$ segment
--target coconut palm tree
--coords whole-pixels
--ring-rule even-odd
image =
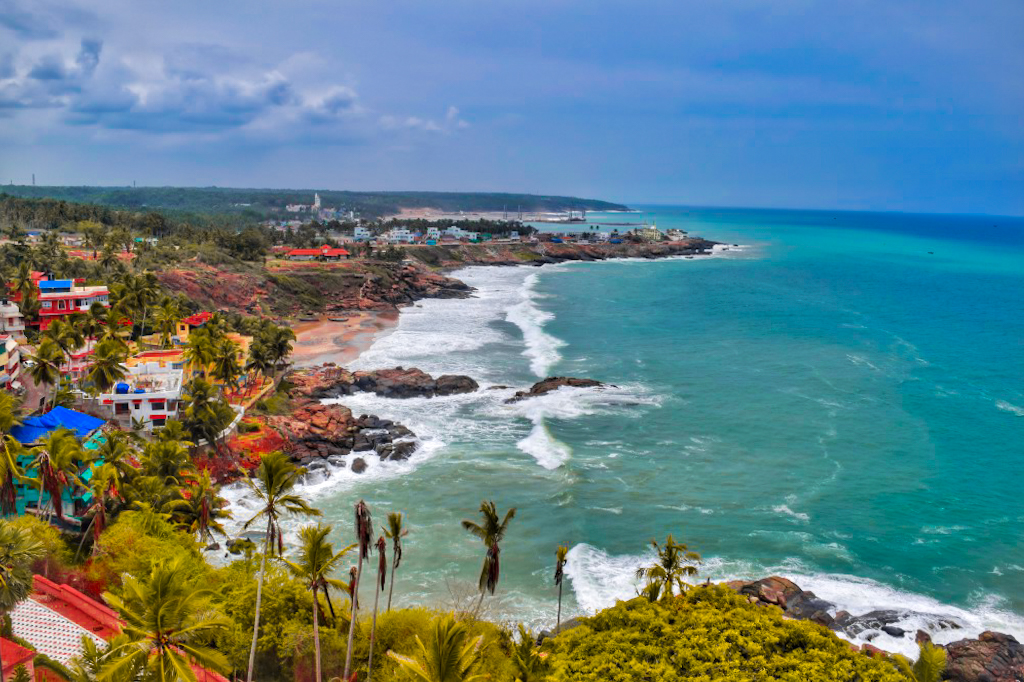
[[[387,655],[417,679],[423,682],[472,682],[486,677],[479,673],[482,661],[480,652],[483,635],[470,639],[465,625],[457,621],[449,614],[442,618],[438,618],[433,625],[430,647],[425,646],[419,636],[415,636],[420,655],[415,658],[388,651]]]
[[[136,456],[130,445],[128,433],[115,429],[110,429],[105,432],[103,440],[95,452],[97,460],[103,463],[103,467],[109,469],[109,478],[113,494],[119,497],[122,495],[123,489],[137,474],[137,469],[130,460]]]
[[[27,598],[32,589],[32,563],[43,556],[45,551],[42,545],[26,530],[14,527],[7,521],[0,518],[0,619],[4,618],[17,604]],[[0,671],[2,671],[2,661],[0,661]],[[2,682],[2,673],[0,673],[0,682]]]
[[[274,326],[268,329],[264,336],[263,340],[268,350],[274,369],[274,379],[276,380],[279,367],[290,355],[292,350],[292,344],[296,339],[294,331],[287,327]]]
[[[92,384],[94,390],[97,394],[108,393],[119,382],[123,381],[127,375],[127,369],[124,364],[126,357],[123,347],[115,341],[106,340],[101,342],[96,346],[91,365],[86,377],[86,381]]]
[[[373,528],[369,508],[362,499],[355,506],[355,528],[359,553],[356,576],[352,588],[351,613],[346,654],[346,661],[344,670],[343,679],[348,680],[351,667],[352,651],[358,601],[358,591],[360,583],[363,561],[368,555],[369,549],[373,542]]]
[[[17,454],[21,449],[21,444],[9,436],[10,431],[21,422],[21,400],[13,394],[0,390],[0,442],[3,446],[3,450],[0,454],[0,514],[6,516],[16,513],[16,495],[15,480],[23,480],[23,474],[17,463]]]
[[[268,349],[262,339],[257,338],[250,344],[247,359],[244,369],[250,376],[249,384],[254,385],[259,376],[269,376],[274,366]]]
[[[898,669],[912,682],[941,682],[946,665],[946,651],[941,646],[937,646],[929,642],[920,642],[919,647],[919,656],[913,664],[903,655],[897,654],[891,657]]]
[[[41,443],[29,451],[30,460],[26,468],[35,473],[34,480],[38,487],[39,496],[38,509],[41,515],[43,508],[43,492],[49,495],[50,511],[46,512],[48,520],[55,513],[58,519],[63,519],[63,507],[62,500],[63,492],[68,488],[86,488],[85,484],[80,476],[81,465],[87,458],[74,432],[62,427],[49,433]]]
[[[169,486],[178,486],[183,484],[186,477],[191,477],[197,468],[190,457],[186,446],[182,442],[163,439],[157,439],[145,444],[140,459],[139,474],[146,476],[152,476]]]
[[[188,336],[184,351],[184,358],[188,365],[190,373],[203,375],[214,359],[215,345],[210,333],[205,326],[191,332]]]
[[[244,480],[261,505],[260,510],[243,525],[246,530],[258,522],[266,521],[266,533],[258,582],[253,633],[247,676],[247,682],[252,682],[258,636],[263,583],[265,578],[267,557],[278,555],[284,551],[280,528],[280,519],[285,515],[313,517],[322,515],[320,511],[309,506],[307,502],[294,493],[294,489],[305,470],[294,465],[288,457],[278,450],[264,456],[257,470],[255,480],[246,476]]]
[[[300,531],[300,547],[298,561],[294,562],[285,559],[284,562],[292,574],[304,582],[312,593],[313,599],[313,624],[315,659],[315,682],[322,682],[319,628],[319,594],[322,590],[326,601],[333,617],[333,607],[330,600],[329,586],[344,590],[347,586],[342,582],[330,577],[338,568],[346,553],[356,546],[352,544],[335,553],[332,544],[326,540],[333,529],[330,525],[319,524],[303,527]]]
[[[387,573],[386,542],[385,536],[381,534],[376,543],[376,548],[378,552],[378,566],[377,579],[375,582],[375,597],[371,628],[367,674],[367,682],[370,682],[372,675],[372,668],[376,625],[380,593],[384,591]]]
[[[91,515],[89,522],[83,530],[82,535],[76,554],[76,560],[91,532],[93,537],[93,547],[108,524],[108,508],[119,496],[113,480],[115,469],[107,464],[95,464],[91,466],[92,473],[88,486],[93,498],[84,515]]]
[[[392,599],[396,573],[401,561],[403,549],[402,544],[402,538],[408,535],[409,531],[403,527],[403,515],[399,512],[392,512],[388,514],[388,525],[384,532],[385,536],[392,541],[392,580],[389,589],[387,611],[391,611]]]
[[[558,605],[556,621],[556,628],[555,633],[558,634],[560,630],[560,619],[562,599],[562,588],[564,576],[564,567],[566,563],[566,559],[569,548],[566,546],[559,546],[556,552],[556,565],[554,577],[554,581],[558,588]]]
[[[22,261],[19,266],[16,274],[12,283],[12,287],[15,292],[21,294],[22,300],[24,300],[37,290],[37,285],[32,276],[32,270],[28,261]]]
[[[510,522],[515,516],[516,508],[510,508],[500,521],[494,501],[483,501],[479,510],[482,516],[482,525],[469,520],[462,521],[462,527],[471,533],[482,541],[487,549],[478,583],[481,594],[477,609],[479,609],[486,593],[494,594],[500,575],[500,549],[499,544],[503,539]]]
[[[226,631],[231,624],[227,618],[210,610],[209,603],[214,591],[194,587],[187,582],[187,571],[183,559],[178,558],[157,562],[143,579],[125,573],[120,596],[106,591],[103,596],[107,603],[119,613],[125,623],[122,629],[128,640],[111,650],[112,660],[102,671],[100,679],[115,679],[129,669],[136,667],[145,669],[145,678],[161,682],[176,682],[196,679],[190,666],[200,665],[217,670],[226,670],[229,666],[226,657],[218,651],[198,643]]]
[[[72,354],[85,345],[85,336],[71,317],[54,319],[42,334],[43,338],[51,340],[61,351],[64,358],[69,362]]]
[[[55,388],[59,387],[61,376],[61,367],[64,361],[64,355],[61,349],[50,338],[44,338],[37,348],[35,353],[28,356],[35,363],[27,370],[35,384]],[[56,397],[56,389],[50,399],[51,403]]]
[[[237,388],[237,380],[241,373],[241,369],[238,359],[239,347],[234,341],[224,338],[214,346],[212,356],[211,376],[221,382],[221,390],[222,396],[230,388]]]
[[[176,301],[169,297],[164,297],[160,303],[154,314],[154,320],[156,329],[160,335],[160,342],[162,347],[167,348],[171,348],[171,338],[176,330],[177,324],[181,317],[181,310]]]
[[[637,568],[636,575],[637,580],[647,580],[642,593],[651,601],[656,601],[660,598],[668,600],[674,595],[673,590],[677,588],[680,594],[690,587],[685,581],[685,577],[696,575],[701,558],[699,554],[689,550],[685,544],[677,543],[670,533],[663,547],[654,538],[649,542],[659,558],[653,566]]]
[[[227,535],[220,520],[229,518],[233,515],[225,506],[224,500],[218,495],[220,488],[213,483],[208,470],[204,470],[198,477],[185,491],[185,499],[177,500],[170,504],[175,522],[201,541],[214,542],[213,533]]]

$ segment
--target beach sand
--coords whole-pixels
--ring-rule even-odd
[[[371,345],[375,339],[393,329],[398,319],[398,311],[355,311],[337,314],[348,319],[343,322],[333,322],[324,317],[314,322],[299,322],[293,326],[297,339],[294,345],[291,360],[294,367],[306,367],[331,362],[342,365],[352,361]]]

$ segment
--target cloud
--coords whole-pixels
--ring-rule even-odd
[[[380,117],[380,126],[386,130],[404,130],[425,132],[430,133],[449,134],[469,127],[469,123],[461,118],[459,109],[454,106],[449,106],[443,118],[439,120],[414,116],[401,117],[392,115],[385,115]]]
[[[55,38],[60,34],[56,29],[43,21],[37,16],[21,7],[12,0],[0,0],[0,25],[14,33],[20,38],[28,40],[38,40]]]

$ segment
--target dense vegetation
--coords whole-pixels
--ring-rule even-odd
[[[624,210],[625,206],[609,202],[572,197],[503,193],[430,192],[363,192],[320,190],[287,190],[230,188],[152,187],[18,186],[9,184],[1,190],[12,196],[35,199],[47,198],[76,203],[91,203],[135,211],[157,209],[196,214],[231,214],[254,217],[285,214],[283,209],[290,204],[311,204],[314,192],[320,193],[322,205],[346,211],[353,211],[365,219],[398,213],[401,208],[429,208],[449,212],[514,211]]]

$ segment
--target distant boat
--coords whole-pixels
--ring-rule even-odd
[[[346,322],[350,319],[346,317],[331,317],[327,319],[332,322]]]
[[[301,322],[318,322],[320,318],[314,317],[300,317],[299,320]]]

